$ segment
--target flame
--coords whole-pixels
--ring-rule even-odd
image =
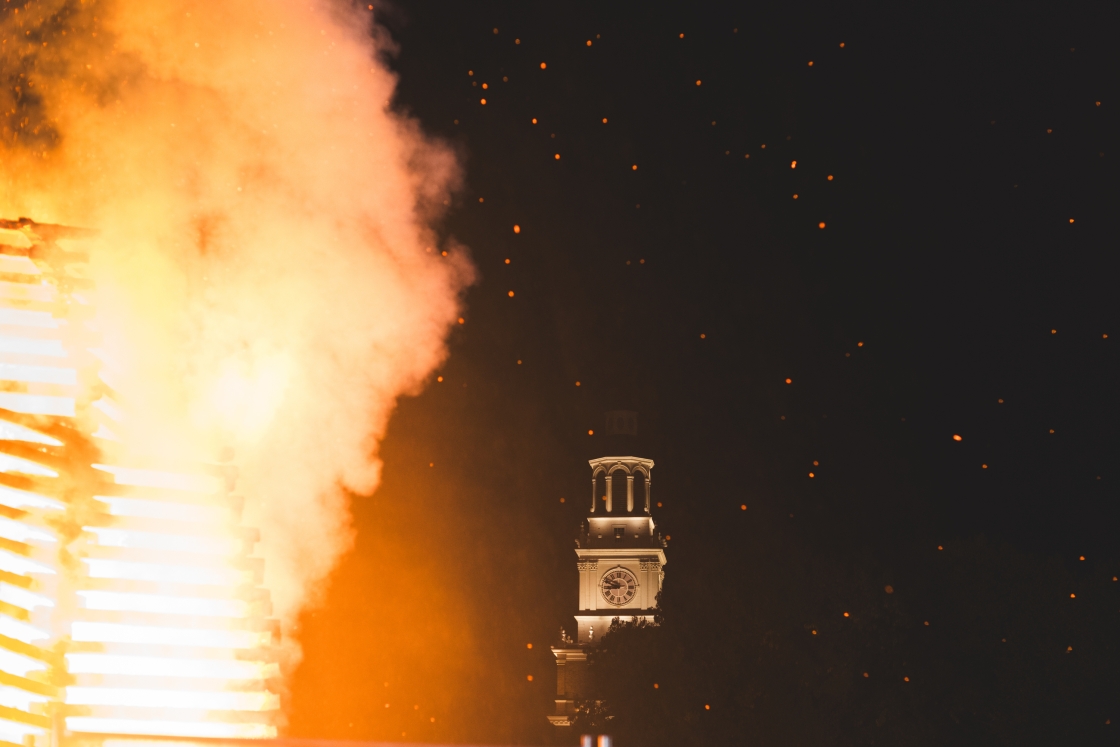
[[[5,47],[0,63],[30,71],[39,98],[11,102],[30,123],[2,146],[6,177],[0,191],[0,213],[99,228],[91,271],[97,284],[94,352],[130,414],[126,425],[108,400],[99,433],[164,456],[211,453],[228,444],[236,448],[251,522],[259,525],[279,616],[289,622],[350,540],[343,488],[367,493],[377,485],[376,445],[398,394],[415,390],[444,354],[443,339],[458,316],[458,294],[472,276],[462,251],[427,252],[438,241],[429,227],[457,180],[454,158],[390,109],[394,79],[380,61],[368,11],[330,3],[113,0],[54,14],[64,0],[43,0],[19,29],[51,39],[46,48]],[[23,381],[75,382],[82,366],[66,366],[59,339],[48,337],[15,343],[38,351],[37,371],[20,373]],[[53,284],[0,285],[0,297],[51,303],[58,297]],[[43,392],[30,409],[71,417],[65,399]],[[11,309],[47,332],[66,328],[34,308]],[[12,257],[8,268],[38,279],[34,265]]]
[[[0,67],[23,72],[29,96],[0,87],[0,187],[0,216],[33,215],[38,222],[0,225],[0,554],[0,602],[0,670],[23,680],[0,688],[0,702],[23,715],[0,714],[0,742],[40,738],[52,727],[45,706],[58,706],[72,732],[218,738],[258,738],[276,735],[280,673],[299,663],[293,624],[352,540],[347,495],[373,492],[380,478],[376,447],[399,395],[416,392],[445,355],[444,338],[460,316],[459,295],[474,276],[463,249],[439,239],[433,227],[459,178],[454,157],[391,107],[395,80],[378,55],[388,48],[364,7],[314,0],[171,0],[21,1],[0,12]],[[97,227],[98,236],[59,233],[44,223]]]

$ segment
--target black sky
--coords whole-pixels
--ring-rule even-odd
[[[587,501],[587,458],[601,456],[603,413],[613,408],[639,411],[641,455],[655,460],[655,517],[671,537],[665,582],[716,599],[741,593],[711,567],[746,551],[751,536],[770,536],[775,553],[752,573],[795,579],[796,548],[810,547],[840,565],[869,562],[888,577],[922,572],[906,558],[917,548],[981,536],[1027,554],[1114,572],[1118,566],[1118,307],[1116,299],[1117,97],[1116,9],[1109,3],[820,4],[401,2],[380,12],[400,50],[390,61],[401,77],[396,106],[461,153],[465,182],[441,229],[450,251],[469,251],[480,272],[440,377],[398,410],[383,448],[385,483],[376,497],[356,500],[358,545],[337,574],[323,609],[306,619],[306,662],[293,688],[293,733],[351,737],[541,741],[554,680],[547,645],[575,609],[574,531]],[[342,630],[359,642],[350,650],[335,646]],[[332,692],[331,681],[354,684],[346,694]]]

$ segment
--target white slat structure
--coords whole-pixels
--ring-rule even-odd
[[[268,592],[262,586],[263,562],[252,555],[258,533],[240,525],[241,500],[233,492],[237,472],[230,464],[131,464],[114,428],[125,416],[101,376],[96,337],[85,323],[93,316],[87,280],[82,277],[86,256],[61,246],[80,242],[81,231],[21,221],[0,221],[0,742],[46,747],[53,729],[68,734],[242,739],[275,737],[278,712],[276,642]]]

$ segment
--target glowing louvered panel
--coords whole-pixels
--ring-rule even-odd
[[[71,730],[78,732],[110,734],[129,734],[134,735],[237,739],[264,739],[276,736],[276,727],[263,723],[245,723],[197,720],[188,720],[197,714],[190,712],[184,712],[182,721],[163,720],[154,722],[115,717],[73,717],[68,720],[68,725]],[[198,712],[204,718],[208,712]]]
[[[171,677],[192,678],[223,678],[233,680],[263,680],[280,676],[277,664],[235,659],[181,659],[135,656],[122,656],[107,654],[66,654],[70,674],[98,674],[149,675],[156,673]]]
[[[138,461],[120,448],[115,430],[127,417],[98,373],[104,354],[87,321],[92,317],[81,269],[86,257],[61,247],[76,231],[23,221],[0,221],[0,741],[47,747],[53,729],[64,728],[74,739],[82,734],[231,739],[275,737],[279,701],[268,684],[280,676],[275,657],[276,634],[260,561],[252,556],[258,533],[239,525],[240,501],[229,494],[236,474],[229,465],[160,466]]]

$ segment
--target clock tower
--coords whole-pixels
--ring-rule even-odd
[[[557,663],[556,713],[548,718],[556,726],[569,726],[577,698],[585,695],[587,650],[596,645],[616,618],[624,621],[636,618],[652,622],[656,613],[657,597],[662,584],[666,542],[659,533],[651,513],[651,476],[653,460],[632,456],[607,456],[590,460],[592,491],[587,518],[581,523],[575,545],[576,565],[579,576],[579,595],[574,638],[561,631],[562,640],[551,648]]]

